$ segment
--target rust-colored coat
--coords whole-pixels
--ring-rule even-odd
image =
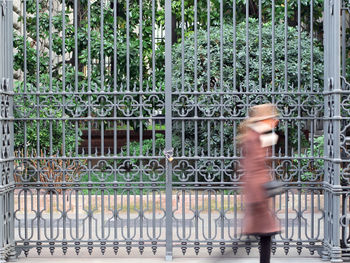
[[[266,148],[262,148],[259,136],[260,134],[249,128],[243,139],[242,145],[244,154],[244,159],[242,163],[245,173],[243,177],[244,185],[245,216],[243,224],[243,233],[251,235],[272,235],[280,232],[280,229],[276,219],[269,207],[269,200],[264,189],[263,184],[271,180],[270,175],[265,163]]]

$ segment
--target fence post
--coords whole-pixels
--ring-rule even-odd
[[[5,260],[12,261],[16,260],[15,246],[14,241],[14,195],[13,191],[14,187],[13,168],[13,146],[14,142],[13,131],[13,21],[12,10],[13,0],[3,0],[0,4],[0,33],[1,37],[0,44],[0,140],[1,138],[0,147],[0,219],[0,262],[5,262]]]
[[[323,245],[322,260],[327,261],[329,260],[329,254],[330,238],[328,234],[329,220],[329,211],[328,202],[330,193],[325,189],[326,184],[330,183],[330,176],[328,168],[329,164],[329,149],[328,144],[330,135],[328,131],[329,125],[329,118],[330,114],[329,103],[329,94],[328,96],[329,89],[328,84],[324,80],[324,92],[325,90],[324,99],[324,120],[323,124],[324,138],[324,159],[325,157],[324,166],[324,217],[324,236]],[[330,12],[326,12],[329,7],[329,2],[324,0],[324,14],[323,18],[324,36],[324,79],[326,80],[328,77],[328,67],[329,33],[329,28],[328,30]]]
[[[340,240],[340,197],[341,193],[340,176],[340,164],[341,160],[340,149],[341,118],[340,105],[341,98],[340,65],[340,19],[341,1],[333,0],[326,0],[324,12],[325,16],[324,24],[325,38],[325,90],[325,96],[328,97],[325,101],[325,106],[326,110],[325,114],[326,120],[325,133],[325,147],[328,147],[326,154],[326,159],[327,163],[326,167],[325,186],[330,190],[325,190],[327,198],[325,198],[325,241],[328,248],[328,253],[333,263],[339,262],[343,262],[341,255]]]
[[[172,145],[172,78],[172,54],[171,56],[172,48],[172,17],[171,0],[165,0],[165,115],[166,137],[166,147],[165,151],[167,152],[171,151]],[[166,260],[168,261],[172,260],[173,249],[172,230],[172,166],[171,162],[167,156],[166,163]]]

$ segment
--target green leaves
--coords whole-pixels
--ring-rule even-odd
[[[300,91],[314,90],[321,95],[315,95],[314,101],[318,96],[320,104],[322,102],[323,76],[323,49],[315,38],[311,46],[310,35],[302,30],[299,41],[297,28],[288,26],[288,32],[285,36],[285,24],[276,24],[273,35],[271,22],[265,23],[261,26],[262,40],[261,51],[259,47],[259,24],[257,19],[249,19],[248,43],[246,39],[246,25],[244,21],[237,25],[235,37],[232,23],[226,23],[223,27],[223,50],[220,46],[221,35],[220,27],[212,26],[210,32],[210,40],[209,44],[206,29],[199,29],[196,36],[193,32],[188,33],[183,43],[180,42],[173,47],[173,87],[193,92],[196,84],[198,90],[213,92],[221,89],[225,92],[240,91],[240,102],[231,105],[237,113],[231,120],[225,121],[223,134],[223,138],[220,137],[221,129],[217,122],[213,122],[209,132],[206,124],[197,126],[198,144],[197,151],[206,153],[210,142],[211,154],[221,152],[221,140],[225,140],[223,153],[234,152],[233,145],[234,135],[233,126],[238,124],[240,118],[245,118],[248,107],[246,103],[256,104],[274,100],[278,105],[282,114],[290,118],[297,117],[296,105],[306,100],[311,100],[312,98],[296,94],[300,83]],[[288,121],[286,125],[288,130],[288,153],[293,148],[298,150],[298,126],[295,121]],[[189,124],[185,128],[186,151],[194,152],[195,139],[195,131],[193,125]],[[174,149],[182,149],[181,138],[183,131],[181,125],[173,125]],[[301,109],[301,116],[315,116],[316,106],[306,102]],[[303,133],[300,144],[302,148],[309,146],[309,142]],[[219,103],[213,103],[207,102],[208,110],[212,112],[214,107],[219,107]],[[274,74],[274,88],[280,92],[279,94],[270,94]],[[210,58],[210,83],[208,83],[208,62]],[[196,58],[194,47],[196,37],[198,45]],[[205,101],[204,95],[198,95],[197,101]],[[249,87],[245,86],[248,67]],[[298,48],[300,42],[301,57],[298,61]],[[195,80],[195,65],[197,69],[197,84]],[[313,60],[313,72],[311,72],[311,55]],[[217,111],[213,116],[219,117],[221,111]],[[207,52],[208,43],[210,46],[210,56]],[[317,109],[317,113],[322,115],[322,109]],[[254,94],[245,94],[246,89]],[[246,51],[247,44],[249,49],[248,58]],[[184,58],[184,69],[182,69],[182,58]],[[272,47],[272,41],[274,37],[274,51]],[[221,76],[221,59],[223,67]],[[182,87],[182,77],[184,81],[184,87]],[[298,73],[300,65],[300,79]],[[202,111],[197,113],[201,117]],[[230,99],[225,97],[224,102]],[[282,133],[286,132],[282,127]],[[261,89],[259,87],[261,79]]]
[[[220,72],[221,53],[223,61],[223,84],[225,88],[234,88],[238,89],[241,84],[245,84],[247,72],[246,71],[246,62],[247,58],[246,49],[246,45],[249,44],[249,51],[248,64],[250,89],[259,86],[259,69],[261,69],[262,78],[262,87],[270,86],[272,81],[272,72],[274,72],[275,78],[275,86],[284,86],[286,81],[289,87],[298,87],[298,32],[296,28],[289,27],[288,30],[287,40],[284,32],[284,25],[275,25],[275,35],[272,34],[272,27],[271,23],[265,23],[262,27],[262,49],[259,51],[259,28],[258,21],[250,18],[249,23],[248,42],[246,42],[246,35],[245,22],[240,23],[236,29],[236,37],[233,36],[233,26],[225,23],[223,31],[223,50],[220,50],[220,27],[212,27],[210,34],[210,59],[211,63],[210,74],[219,86]],[[197,64],[198,74],[198,81],[197,85],[207,86],[207,62],[208,58],[207,49],[207,32],[204,30],[199,30],[197,36],[193,33],[188,35],[184,42],[185,75],[186,81],[185,85],[189,88],[193,86],[194,74],[194,65]],[[318,42],[315,40],[313,44],[313,62],[314,72],[310,75],[311,47],[310,39],[307,33],[301,32],[300,46],[301,54],[301,59],[300,63],[301,71],[301,75],[300,82],[302,86],[309,86],[313,77],[313,84],[323,85],[322,74],[318,74],[323,71],[323,54]],[[180,43],[173,47],[173,67],[174,85],[180,85],[182,61],[182,44]],[[196,36],[198,41],[197,58],[194,55],[194,39]],[[236,73],[236,87],[232,87],[234,70]],[[272,68],[272,58],[274,54],[275,69]],[[272,50],[272,39],[274,36],[274,50]],[[287,80],[285,78],[285,70],[287,70]],[[235,50],[233,43],[237,44]],[[287,49],[287,57],[284,56]],[[287,41],[287,48],[285,45],[285,41]],[[258,63],[261,58],[261,65]],[[236,64],[233,63],[235,58]]]

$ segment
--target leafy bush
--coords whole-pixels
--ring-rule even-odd
[[[213,90],[214,86],[220,87],[220,27],[212,27],[210,33],[210,86],[207,82],[207,73],[208,59],[207,48],[208,42],[206,30],[198,30],[197,35],[198,46],[197,51],[197,61],[195,61],[194,45],[196,35],[192,32],[187,35],[184,41],[184,77],[185,89],[194,90],[194,66],[197,62],[197,83],[198,87],[202,86],[206,90]],[[236,27],[236,64],[234,64],[234,49],[233,45],[234,41],[233,26],[229,24],[223,25],[223,48],[222,52],[223,60],[223,90],[238,90],[241,88],[247,89],[246,84],[246,26],[244,21]],[[301,32],[301,62],[300,66],[301,74],[301,89],[309,87],[312,76],[314,86],[318,87],[322,90],[323,66],[323,53],[316,39],[313,45],[313,75],[311,75],[311,67],[310,62],[311,54],[311,50],[310,36],[305,32]],[[259,86],[259,27],[258,20],[254,19],[249,19],[249,90]],[[261,80],[263,88],[271,86],[272,80],[272,27],[271,23],[265,23],[262,27],[262,46],[261,55],[262,65],[261,70],[262,76]],[[288,27],[287,51],[288,49],[287,88],[298,87],[298,33],[297,28],[292,27]],[[275,28],[275,87],[284,87],[285,83],[285,26],[279,23]],[[182,44],[180,43],[174,46],[173,57],[173,84],[178,87],[181,87],[182,71]],[[236,70],[236,86],[233,87],[234,71]]]
[[[119,90],[126,87],[127,77],[127,67],[130,73],[128,81],[131,89],[139,85],[140,68],[139,37],[138,31],[140,20],[139,16],[140,10],[138,1],[131,1],[129,8],[129,35],[127,36],[126,23],[126,2],[118,2],[117,9],[117,19],[114,18],[115,14],[113,4],[103,4],[103,15],[101,15],[101,1],[91,1],[90,6],[90,28],[88,18],[88,1],[81,1],[77,7],[77,33],[75,27],[73,1],[66,3],[64,22],[61,8],[52,13],[52,58],[56,58],[52,62],[52,76],[53,86],[62,85],[62,74],[65,73],[66,84],[75,82],[75,73],[78,69],[79,89],[83,84],[86,88],[88,81],[88,75],[87,71],[89,54],[88,44],[90,32],[90,64],[91,68],[90,75],[92,85],[113,87],[115,78]],[[26,58],[27,83],[35,84],[37,64],[36,49],[39,44],[39,79],[41,84],[47,86],[49,82],[49,27],[50,23],[49,16],[49,1],[39,1],[40,16],[39,35],[40,44],[35,42],[37,38],[36,25],[36,1],[27,1],[26,8],[27,13],[26,20],[26,36],[20,35],[18,31],[14,31],[14,47],[16,51],[14,59],[14,70],[24,72],[24,58]],[[143,45],[142,70],[144,85],[151,84],[152,75],[150,70],[152,62],[152,1],[144,1],[143,6]],[[160,40],[155,44],[156,54],[156,89],[164,77],[164,41]],[[156,28],[164,28],[164,9],[160,8],[156,10]],[[101,42],[103,43],[103,58],[106,65],[103,69],[104,83],[102,83],[101,72]],[[76,43],[78,47],[78,66],[74,64]],[[24,36],[27,44],[27,56],[24,56]],[[65,52],[65,68],[63,68],[62,56]],[[18,22],[23,22],[24,16],[19,16]],[[129,38],[129,54],[127,50],[127,37]],[[63,51],[63,33],[65,38],[65,48]],[[103,27],[101,30],[101,16],[103,20]],[[114,64],[114,52],[117,59]],[[129,55],[129,65],[127,61],[127,55]],[[65,24],[65,31],[63,32],[63,24]],[[75,40],[75,33],[77,37],[77,44]],[[163,7],[165,3],[160,3]]]
[[[272,83],[272,26],[270,22],[262,25],[261,74],[261,88],[259,88],[259,25],[257,19],[249,19],[249,87],[246,87],[246,26],[245,22],[238,24],[236,30],[236,37],[234,39],[233,26],[229,24],[223,24],[223,51],[220,50],[220,27],[212,27],[210,33],[210,84],[207,80],[208,76],[207,31],[198,29],[197,36],[192,32],[188,33],[184,41],[184,54],[182,54],[182,42],[175,45],[173,51],[173,85],[176,89],[193,92],[196,84],[199,91],[207,91],[214,92],[221,89],[225,92],[234,91],[242,92],[236,96],[228,94],[200,95],[173,95],[175,102],[179,108],[174,111],[175,116],[181,115],[181,110],[188,112],[183,115],[189,117],[194,116],[194,108],[185,105],[195,104],[193,96],[197,96],[197,101],[201,109],[196,113],[200,117],[207,116],[220,117],[220,100],[230,103],[224,106],[230,108],[233,114],[229,115],[225,109],[227,120],[224,124],[223,138],[225,155],[229,152],[233,153],[234,128],[237,133],[237,119],[246,117],[247,103],[257,104],[272,100],[273,95],[281,113],[294,118],[298,113],[295,106],[299,99],[306,103],[301,110],[301,116],[322,116],[322,109],[323,69],[323,51],[316,39],[313,45],[313,75],[310,66],[311,50],[310,36],[305,32],[301,32],[300,36],[301,52],[300,74],[301,91],[309,90],[318,91],[320,95],[310,96],[296,94],[298,83],[298,29],[293,27],[288,27],[287,51],[288,57],[287,80],[285,90],[285,27],[282,23],[275,26],[275,90],[279,90],[283,93],[292,92],[288,95],[281,94],[271,95]],[[219,154],[221,149],[221,127],[216,123],[212,123],[208,130],[208,122],[198,121],[198,153],[210,154],[207,151],[209,140],[212,155]],[[185,131],[185,142],[186,154],[194,153],[194,141],[195,128],[193,123],[186,123]],[[182,150],[182,125],[177,121],[173,127],[174,149]],[[297,144],[297,125],[291,120],[288,124],[290,146],[296,148]],[[221,52],[223,65],[222,86],[220,88],[220,74]],[[184,59],[184,87],[181,87],[182,79],[182,55]],[[197,54],[197,62],[195,55],[194,45],[196,36],[198,41]],[[194,67],[197,63],[197,84],[195,82]],[[308,145],[307,139],[302,137],[302,146]],[[255,91],[252,95],[247,94],[246,90]],[[234,75],[236,71],[236,82],[234,86]],[[236,52],[233,46],[234,40],[236,44]],[[236,58],[236,64],[234,64],[234,53]],[[312,79],[313,86],[309,87]]]
[[[300,157],[300,165],[302,170],[301,175],[301,180],[304,181],[322,181],[323,177],[324,159],[323,160],[324,152],[324,136],[322,135],[323,136],[316,137],[313,142],[314,144],[312,148],[308,147],[305,153],[301,154]],[[294,164],[297,168],[299,162],[295,159]],[[317,158],[309,159],[307,158],[312,157],[314,156]]]
[[[16,151],[19,151],[19,154],[31,154],[35,156],[44,155],[49,155],[51,150],[52,155],[56,155],[63,152],[63,133],[65,136],[65,154],[67,155],[75,151],[77,145],[81,140],[82,131],[80,127],[76,127],[77,124],[68,120],[52,120],[55,119],[63,119],[63,109],[57,106],[62,104],[62,97],[53,97],[33,95],[36,89],[29,83],[26,90],[29,94],[25,94],[24,89],[23,82],[19,82],[14,84],[14,92],[19,95],[14,96],[14,117],[20,120],[14,121],[14,127],[15,131],[14,138],[14,146]],[[30,119],[30,121],[20,121],[21,118]],[[37,145],[39,142],[39,153],[37,153]],[[63,123],[65,123],[65,128],[63,128]],[[24,153],[24,149],[26,149],[27,153]],[[76,137],[76,128],[78,133]],[[40,121],[36,119],[40,117]]]
[[[154,143],[153,140],[149,139],[143,140],[142,145],[142,155],[145,156],[161,156],[163,155],[163,151],[165,148],[165,138],[164,134],[159,133],[155,133],[155,139]],[[140,156],[141,154],[140,143],[137,141],[133,141],[135,142],[131,142],[129,146],[129,150],[130,156]],[[124,146],[123,148],[122,146],[122,155],[126,157],[127,147],[128,146]],[[154,144],[155,152],[156,153],[152,154],[153,148],[153,144]],[[131,160],[134,164],[135,163],[137,162],[135,158]]]

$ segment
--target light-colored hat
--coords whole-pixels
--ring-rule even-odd
[[[256,122],[264,120],[278,117],[279,114],[278,113],[276,106],[270,103],[266,103],[268,104],[263,104],[254,106],[250,108],[248,122],[253,123],[251,122]]]

